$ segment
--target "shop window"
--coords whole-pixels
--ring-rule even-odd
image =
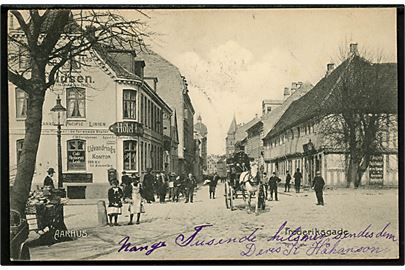
[[[123,118],[128,119],[136,119],[136,91],[132,90],[124,90],[123,93]]]
[[[68,88],[66,89],[67,93],[67,118],[84,118],[86,117],[85,112],[85,89],[83,88]]]
[[[86,197],[86,186],[68,186],[67,189],[67,197],[70,199],[85,199]]]
[[[123,154],[124,152],[124,170],[136,170],[136,153],[137,141],[131,140],[127,140],[129,141],[124,141]]]
[[[24,143],[24,139],[19,139],[21,140],[17,140],[16,143],[16,151],[17,163],[17,167],[22,153],[23,143]]]
[[[16,88],[16,118],[19,119],[25,119],[27,115],[28,98],[28,94],[24,91],[18,88]]]
[[[86,140],[74,139],[72,140],[68,140],[67,143],[67,169],[70,170],[86,170]]]

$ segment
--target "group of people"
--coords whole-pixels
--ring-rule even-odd
[[[268,179],[265,173],[264,174],[263,180],[265,191],[265,199],[273,200],[273,193],[275,201],[278,201],[278,184],[282,181],[276,174],[276,172],[273,172],[272,176]],[[317,205],[324,205],[323,196],[323,191],[325,184],[325,182],[321,175],[319,171],[317,171],[311,186],[314,190],[316,194],[317,201]],[[294,184],[296,193],[300,192],[301,185],[302,175],[298,167],[293,176],[294,180]],[[285,182],[284,187],[284,192],[290,192],[291,181],[292,177],[287,169]],[[268,193],[270,193],[270,198],[268,197]]]
[[[135,214],[137,215],[136,224],[140,224],[140,214],[145,212],[144,206],[144,202],[151,203],[156,201],[155,196],[156,196],[160,203],[165,203],[168,194],[169,201],[178,202],[181,194],[185,199],[185,203],[193,203],[194,190],[197,185],[195,177],[190,172],[187,176],[181,175],[178,176],[174,173],[167,174],[161,173],[152,174],[152,171],[149,167],[141,182],[139,175],[134,173],[130,176],[123,170],[120,184],[117,178],[110,181],[111,188],[108,191],[108,205],[107,212],[110,226],[119,226],[118,221],[118,216],[122,214],[122,210],[123,204],[128,203],[130,215],[129,225],[133,225],[133,218]]]

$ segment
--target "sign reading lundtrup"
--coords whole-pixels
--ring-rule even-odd
[[[143,126],[141,123],[135,122],[126,121],[122,122],[117,122],[113,124],[109,127],[109,130],[115,134],[117,136],[142,136],[143,134]]]
[[[383,160],[383,156],[381,155],[372,155],[370,159],[369,170],[369,178],[370,184],[377,185],[382,185],[383,183],[384,167]]]

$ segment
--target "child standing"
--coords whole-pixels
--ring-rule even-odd
[[[135,179],[131,184],[132,192],[131,198],[131,202],[129,206],[130,218],[128,225],[132,225],[133,223],[133,217],[136,212],[137,216],[136,224],[140,224],[140,216],[143,211],[143,200],[141,194],[141,185],[139,179]]]
[[[118,217],[121,213],[123,193],[122,189],[118,186],[118,180],[114,180],[112,183],[112,187],[108,190],[108,197],[109,203],[108,207],[107,212],[109,219],[109,225],[112,226],[119,226],[118,221]],[[113,221],[113,217],[114,219],[114,224]]]

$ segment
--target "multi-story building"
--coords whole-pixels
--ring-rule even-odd
[[[202,162],[201,167],[202,165],[202,170],[205,174],[207,171],[207,142],[208,144],[207,137],[208,133],[206,125],[202,123],[202,119],[201,115],[199,115],[197,121],[197,122],[194,126],[194,130],[200,135],[201,145],[201,154]]]
[[[311,83],[293,82],[291,88],[285,87],[284,90],[284,101],[277,101],[267,100],[263,101],[262,105],[262,109],[263,113],[262,117],[257,121],[251,127],[246,130],[247,134],[245,145],[245,151],[248,155],[250,157],[261,162],[263,157],[264,152],[263,141],[264,135],[268,133],[274,125],[293,102],[302,96],[309,91],[312,87]],[[265,170],[267,171],[266,165]]]
[[[335,122],[331,123],[328,119],[339,119],[343,113],[347,113],[348,103],[357,114],[366,116],[377,115],[387,120],[380,123],[387,128],[380,129],[379,134],[380,142],[384,147],[376,152],[371,153],[371,163],[362,178],[362,185],[378,183],[385,185],[398,185],[398,160],[397,129],[387,124],[397,117],[397,64],[389,63],[371,63],[358,56],[356,44],[351,44],[351,56],[335,69],[332,63],[328,65],[326,76],[322,79],[309,91],[303,96],[291,104],[276,123],[266,128],[263,140],[265,149],[264,153],[265,161],[268,165],[268,170],[277,172],[281,178],[285,179],[286,171],[294,172],[299,167],[303,174],[303,185],[309,186],[316,172],[319,170],[327,185],[347,185],[347,177],[348,148],[347,144],[331,139],[330,134],[335,130],[342,131],[343,129]],[[349,95],[357,98],[354,100],[341,100]],[[356,85],[349,90],[354,92],[346,93],[347,85]]]
[[[33,183],[33,187],[42,185],[48,167],[57,168],[57,150],[56,127],[52,124],[51,110],[59,96],[67,110],[66,121],[62,129],[62,155],[63,183],[69,198],[104,198],[108,189],[107,170],[114,167],[120,175],[122,171],[141,174],[148,168],[158,171],[164,171],[165,137],[173,134],[171,122],[166,121],[172,117],[173,111],[157,92],[144,79],[144,61],[136,57],[135,52],[110,48],[100,44],[83,57],[88,66],[74,66],[70,75],[59,75],[53,88],[47,91],[43,108],[42,128]],[[24,140],[27,102],[27,94],[22,90],[9,83],[10,170],[16,170],[21,153]]]
[[[194,145],[193,133],[194,129],[194,124],[193,120],[194,116],[194,109],[190,98],[188,94],[188,88],[186,80],[181,74],[178,68],[161,56],[152,51],[138,53],[138,57],[146,62],[145,71],[145,77],[149,78],[155,82],[154,78],[158,78],[158,83],[157,92],[176,114],[176,124],[178,130],[177,134],[178,138],[178,148],[177,173],[185,174],[193,171]]]

